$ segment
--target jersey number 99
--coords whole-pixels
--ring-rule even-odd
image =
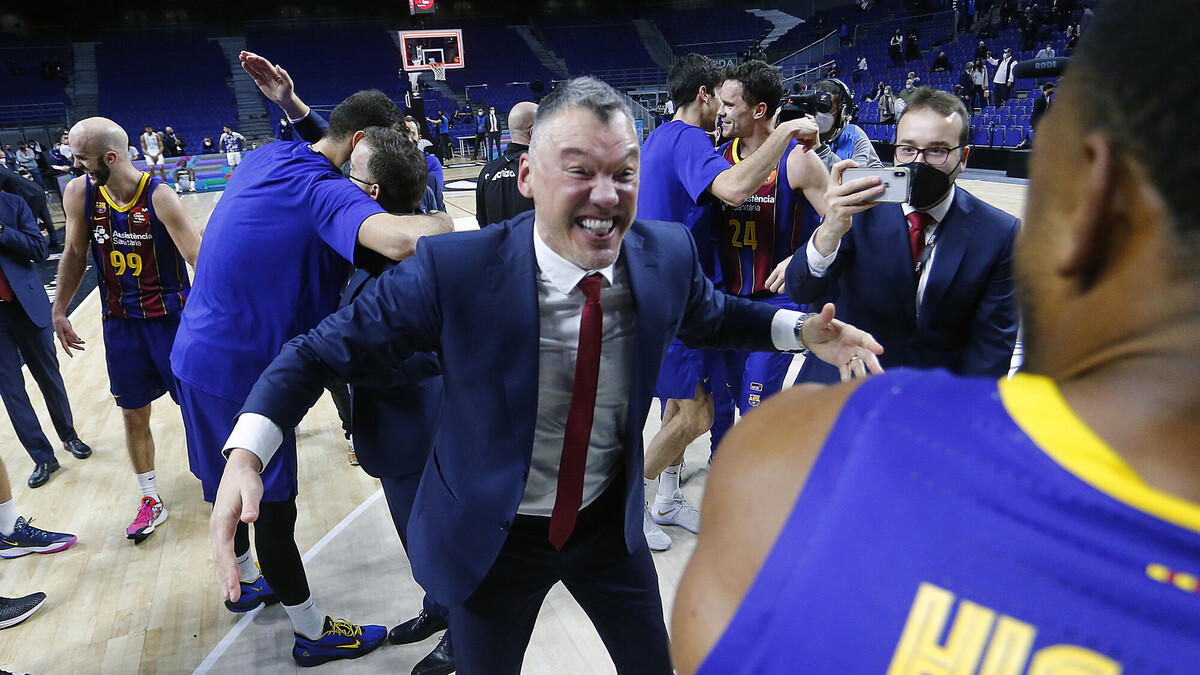
[[[136,253],[132,253],[125,254],[117,250],[110,251],[110,261],[117,275],[124,275],[127,271],[135,276],[140,275],[142,270],[142,261],[141,256]]]

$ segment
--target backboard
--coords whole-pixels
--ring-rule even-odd
[[[430,63],[443,63],[446,69],[461,69],[465,67],[462,37],[462,31],[458,29],[446,30],[404,31],[399,32],[404,69],[410,73],[431,70]]]

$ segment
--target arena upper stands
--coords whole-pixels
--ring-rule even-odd
[[[953,13],[951,1],[885,1],[863,9],[859,2],[827,2],[815,13],[811,4],[785,3],[766,11],[749,6],[657,6],[637,16],[598,11],[588,13],[550,12],[520,26],[482,16],[432,16],[420,28],[462,28],[466,69],[448,71],[442,83],[423,73],[419,83],[430,115],[442,108],[457,121],[451,135],[473,137],[474,128],[460,112],[494,104],[500,113],[569,77],[591,74],[634,93],[650,107],[665,100],[665,76],[674,58],[692,51],[729,61],[754,56],[778,64],[789,82],[811,83],[835,71],[851,87],[860,106],[857,121],[875,142],[890,142],[895,127],[883,123],[876,102],[865,100],[881,81],[900,91],[910,70],[924,85],[951,91],[965,63],[973,59],[980,34],[997,57],[1006,46],[1014,49],[1016,60],[1030,59],[1047,41],[1062,55],[1068,42],[1062,23],[1040,26],[1033,51],[1013,20],[1003,26],[995,9],[967,28]],[[100,113],[119,121],[135,139],[145,124],[174,127],[195,152],[204,136],[218,137],[222,124],[278,118],[278,111],[257,96],[261,109],[237,95],[236,43],[285,65],[299,84],[299,93],[317,109],[328,109],[356,89],[377,88],[402,102],[411,84],[402,76],[395,31],[413,28],[405,19],[294,19],[245,22],[234,38],[187,26],[133,33],[101,29],[82,41],[67,41],[64,32],[6,36],[0,67],[0,139],[53,138],[55,131],[82,116]],[[1017,81],[1012,98],[999,107],[987,104],[972,116],[972,141],[977,145],[1012,148],[1029,139],[1034,80]],[[887,43],[897,29],[918,31],[920,58],[892,66]],[[949,72],[932,73],[932,60],[943,50],[952,64]],[[858,57],[867,57],[868,71],[853,78]],[[1095,0],[1081,2],[1070,23]],[[87,99],[90,86],[96,90],[94,102]],[[264,135],[265,123],[249,136]]]

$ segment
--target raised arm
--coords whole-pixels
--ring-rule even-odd
[[[772,171],[776,169],[791,140],[799,140],[806,151],[819,144],[819,131],[815,122],[807,117],[788,121],[776,127],[761,146],[747,158],[719,174],[709,188],[709,192],[730,206],[739,206],[759,189]]]
[[[358,232],[358,243],[393,260],[400,261],[414,254],[417,242],[421,237],[447,233],[453,231],[453,220],[446,212],[436,211],[426,215],[406,215],[400,216],[382,213],[368,217],[363,223]]]

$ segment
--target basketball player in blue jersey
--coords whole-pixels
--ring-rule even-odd
[[[126,528],[126,537],[140,544],[169,514],[157,489],[155,466],[155,444],[150,428],[151,402],[167,393],[176,396],[169,356],[190,284],[184,262],[194,265],[201,240],[176,193],[162,181],[134,168],[126,152],[127,134],[112,120],[96,117],[81,120],[71,129],[69,139],[76,166],[87,173],[70,181],[62,200],[67,219],[65,248],[58,269],[58,291],[51,312],[57,337],[68,356],[84,349],[84,341],[75,333],[66,312],[87,268],[89,243],[100,289],[104,340],[111,393],[123,416],[128,453],[142,494],[134,521]]]
[[[641,184],[638,201],[638,218],[684,223],[692,233],[705,274],[715,282],[716,257],[711,220],[721,203],[738,206],[755,194],[774,169],[794,139],[809,145],[816,143],[817,124],[804,118],[779,125],[753,156],[733,167],[716,153],[707,134],[715,131],[718,103],[714,90],[720,82],[720,70],[709,58],[692,53],[678,61],[668,76],[668,87],[677,110],[672,120],[651,132],[642,151]],[[709,371],[715,368],[715,358],[707,352],[692,349],[675,339],[664,359],[654,394],[662,400],[663,414],[662,428],[646,448],[645,477],[649,480],[659,477],[658,496],[644,516],[644,528],[651,550],[666,550],[672,541],[657,525],[678,525],[696,533],[700,515],[679,490],[679,473],[686,447],[712,426],[713,406]]]
[[[824,213],[824,194],[829,182],[829,173],[816,153],[793,141],[776,167],[752,197],[739,206],[725,205],[715,223],[721,277],[727,293],[799,311],[797,304],[771,288],[772,282],[781,277],[786,266],[779,266],[808,240]],[[753,60],[725,70],[717,95],[723,137],[732,139],[718,150],[731,166],[747,160],[768,139],[774,126],[774,116],[785,91],[777,69],[762,61]],[[721,352],[724,378],[714,386],[724,384],[742,416],[780,390],[792,360],[791,355],[744,352]],[[715,448],[729,428],[717,418],[711,431]]]
[[[1056,102],[1039,127],[1026,214],[1018,241],[1016,270],[1025,324],[1026,369],[1009,381],[902,370],[832,389],[800,388],[779,395],[731,432],[708,482],[704,531],[677,596],[673,629],[676,663],[681,673],[1090,673],[1196,673],[1200,659],[1200,473],[1200,210],[1195,183],[1200,161],[1189,151],[1164,161],[1156,150],[1195,139],[1200,103],[1185,81],[1165,85],[1145,72],[1195,72],[1200,56],[1189,41],[1200,32],[1200,15],[1170,4],[1114,0],[1102,4],[1074,54]]]
[[[232,177],[209,220],[194,285],[171,356],[187,433],[191,469],[201,479],[205,501],[213,502],[226,461],[221,451],[253,383],[287,340],[307,332],[335,309],[352,264],[379,254],[397,261],[413,254],[418,237],[449,231],[453,226],[447,215],[391,216],[339,171],[362,141],[367,126],[393,127],[402,123],[402,112],[381,91],[362,91],[345,100],[331,114],[326,135],[315,143],[277,141],[254,151]],[[386,640],[386,628],[376,625],[356,625],[324,614],[314,602],[294,535],[298,489],[295,438],[289,429],[283,441],[282,459],[263,472],[262,504],[236,528],[234,552],[241,577],[235,592],[228,592],[226,606],[233,612],[245,612],[277,598],[289,616],[294,633],[293,657],[302,667],[366,654]],[[253,521],[256,550],[267,585],[262,584],[250,550],[249,523]]]

